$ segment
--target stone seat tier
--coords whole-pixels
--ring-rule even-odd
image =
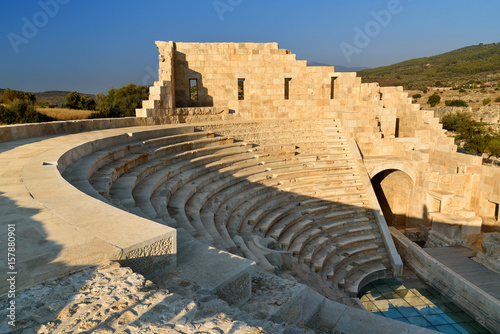
[[[231,139],[223,138],[209,138],[200,140],[182,143],[178,143],[167,147],[158,148],[153,156],[147,161],[131,168],[127,172],[127,176],[134,175],[135,179],[134,185],[158,170],[163,168],[165,164],[174,163],[180,160],[187,160],[205,155],[209,155],[212,152],[218,152],[225,149],[233,149],[237,148],[241,150],[243,144],[233,144]]]
[[[262,230],[266,232],[266,236],[270,236],[278,240],[280,237],[283,231],[292,226],[298,221],[305,219],[315,219],[320,218],[328,214],[329,212],[318,212],[318,215],[311,215],[307,205],[302,205],[294,208],[294,209],[287,212],[286,216],[282,216],[275,220],[269,221],[263,221],[265,222],[259,226],[262,226]],[[348,205],[343,203],[339,203],[331,202],[329,205],[330,212],[341,211],[350,209]],[[318,199],[314,201],[310,201],[310,203],[322,203],[323,199]]]
[[[269,187],[277,186],[277,181],[267,178],[267,171],[258,170],[258,166],[256,170],[249,169],[245,171],[240,171],[239,173],[232,175],[233,177],[218,181],[218,186],[211,185],[207,185],[208,189],[201,189],[201,193],[205,193],[204,198],[200,203],[204,203],[202,209],[200,210],[203,221],[211,221],[212,219],[213,213],[217,211],[219,207],[225,203],[226,199],[232,199],[236,194],[240,193],[244,190],[253,188],[257,184],[261,183]],[[212,223],[207,224],[212,226]]]
[[[291,176],[296,177],[300,175],[320,173],[330,168],[305,168],[300,164],[295,164],[295,166],[291,165],[283,166],[282,168],[276,167],[271,168],[267,168],[266,172],[263,174],[256,175],[248,179],[254,182],[258,182],[262,184],[267,184],[270,182],[274,184],[281,182],[286,182]],[[298,169],[302,169],[302,172],[298,173],[295,171]],[[296,179],[299,181],[301,179]],[[304,178],[307,180],[307,177]]]
[[[373,257],[373,260],[368,263],[355,271],[345,278],[344,283],[344,290],[349,293],[351,297],[357,297],[359,291],[359,287],[362,286],[362,282],[368,279],[372,281],[371,277],[375,276],[381,278],[385,277],[385,274],[388,270],[383,264],[379,262],[381,257]]]
[[[324,247],[330,247],[325,243],[320,243],[317,239],[322,236],[328,238],[328,242],[334,244],[337,248],[341,248],[335,241],[340,237],[348,235],[357,235],[361,234],[365,232],[370,232],[371,227],[363,224],[363,222],[357,222],[355,218],[352,218],[344,220],[352,222],[349,225],[345,224],[335,230],[328,233],[322,230],[321,234],[315,236],[311,236],[306,239],[302,248],[298,255],[299,255],[299,258],[303,258],[306,262],[311,262],[317,253]],[[350,254],[346,254],[346,256]]]
[[[251,246],[252,244],[251,242],[247,243],[241,236],[235,236],[234,241],[238,248],[244,256],[246,258],[250,260],[255,261],[258,266],[265,270],[270,272],[274,272],[274,267],[265,257],[259,250]]]
[[[202,187],[200,188],[199,188],[194,185],[198,185],[197,181],[193,180],[192,179],[190,184],[189,185],[190,190],[185,197],[194,196],[196,196],[196,192],[200,192],[202,193],[205,191],[201,188],[206,185],[210,186],[209,182],[207,182],[208,180],[213,181],[218,181],[213,179],[213,177],[205,176],[204,175],[205,182],[201,184],[198,184]],[[199,212],[198,207],[199,209],[200,205],[203,205],[206,200],[206,196],[200,196],[201,200],[197,200],[195,204],[196,205],[190,205],[189,207],[193,215],[199,216],[200,215],[195,212]],[[263,176],[262,174],[261,179],[265,180],[264,175]],[[228,166],[230,167],[225,167],[228,168],[233,168],[233,166]],[[270,181],[275,184],[274,180]],[[220,175],[220,174],[217,175],[218,179]],[[182,207],[182,202],[180,204]],[[170,202],[169,205],[171,205]]]
[[[242,203],[246,201],[245,200],[246,197],[240,195],[239,198],[237,198],[231,197],[232,203],[225,203],[223,204],[227,207],[225,208],[232,208],[235,207],[238,203]],[[226,209],[226,211],[225,216],[221,216],[220,212],[218,212],[219,214],[217,217],[218,224],[217,222],[217,224],[220,229],[222,224],[222,223],[229,215],[228,210]],[[238,228],[234,228],[235,231],[239,229]],[[288,198],[287,201],[290,201]]]
[[[236,164],[238,162],[252,159],[251,155],[245,154],[243,148],[237,144],[230,144],[221,149],[214,148],[192,152],[185,152],[188,154],[183,154],[172,156],[168,159],[164,159],[150,168],[151,173],[148,178],[144,178],[133,188],[132,193],[136,204],[150,213],[150,216],[160,217],[167,212],[160,210],[158,206],[153,205],[155,194],[162,192],[157,190],[169,179],[173,179],[176,176],[191,169],[203,170],[208,164],[222,160],[230,161]],[[166,208],[166,198],[164,202],[163,208]],[[151,211],[151,205],[156,213]]]
[[[165,129],[133,133],[120,140],[121,136],[100,142],[95,142],[96,150],[89,154],[80,158],[68,166],[64,172],[68,181],[88,180],[95,171],[109,162],[120,158],[130,154],[134,154],[140,151],[145,151],[145,147],[155,147],[150,145],[144,145],[149,140],[131,142],[130,140],[140,140],[144,138],[158,134],[164,136],[168,134],[165,138],[174,138],[173,142],[182,142],[188,140],[193,140],[205,137],[209,137],[211,134],[207,132],[200,132],[196,133],[190,132],[190,128],[169,129]]]
[[[320,271],[322,272],[331,253],[342,254],[344,249],[358,245],[362,243],[371,243],[376,238],[370,232],[371,228],[365,226],[361,228],[345,229],[341,233],[340,231],[334,235],[330,235],[330,243],[325,244],[322,248],[315,253],[311,260],[311,265],[316,271]],[[347,256],[342,255],[343,258]]]
[[[110,190],[110,196],[127,207],[135,207],[135,202],[132,195],[136,185],[157,171],[162,170],[163,175],[171,175],[167,173],[178,175],[182,171],[195,167],[200,167],[228,156],[234,155],[238,155],[242,153],[242,146],[237,144],[222,144],[218,145],[211,145],[207,147],[171,154],[161,159],[153,160],[136,167],[115,181]],[[177,167],[174,170],[173,166]]]
[[[142,152],[132,156],[128,155],[112,160],[108,157],[108,162],[104,165],[103,165],[90,176],[90,181],[99,193],[108,195],[113,183],[116,179],[136,166],[144,163],[149,160],[155,160],[164,155],[171,153],[185,151],[191,149],[214,146],[221,145],[227,142],[228,138],[220,137],[218,138],[206,138],[198,139],[187,142],[177,142],[165,147],[157,148],[148,152]],[[176,138],[177,140],[181,140],[183,138]],[[208,133],[204,135],[207,137]]]
[[[351,217],[358,216],[363,213],[363,211],[349,210],[344,210],[340,209],[335,211],[324,214],[316,217],[312,216],[305,216],[304,219],[313,221],[315,227],[321,228],[322,225],[328,222],[336,221],[338,220],[347,222]],[[282,245],[288,249],[291,245],[295,237],[301,234],[302,230],[301,229],[297,230],[296,228],[296,224],[289,224],[280,229],[276,229],[271,236],[275,237]],[[357,223],[354,220],[353,223]]]
[[[197,192],[201,192],[203,188],[211,183],[230,177],[239,171],[252,169],[257,171],[261,170],[257,161],[250,155],[244,152],[240,152],[240,154],[233,155],[228,157],[211,162],[202,166],[195,166],[195,168],[188,169],[181,174],[177,174],[168,180],[166,184],[169,191],[169,195],[167,199],[170,207],[176,207],[180,209],[186,206],[186,204]],[[200,207],[204,202],[196,202],[193,207]],[[177,200],[181,201],[174,205]]]
[[[251,196],[247,196],[243,198],[245,199],[246,198],[251,198],[245,202],[245,201],[244,200],[239,202],[238,203],[244,202],[247,207],[251,204],[248,203],[257,202],[253,200],[252,201]],[[245,209],[244,208],[243,212],[247,212],[251,210],[247,209],[249,208]],[[255,206],[253,206],[251,207],[252,211],[257,209],[255,207]],[[237,202],[234,202],[236,200],[233,196],[232,200],[233,200],[233,204]],[[301,186],[306,187],[307,187],[307,183],[305,183]],[[267,180],[265,181],[261,181],[264,182],[267,186]],[[271,179],[270,181],[275,181],[275,179]],[[278,209],[282,212],[284,211],[282,209]],[[296,193],[299,194],[301,194],[301,192]],[[296,205],[292,205],[292,207],[294,206],[298,206]],[[273,200],[274,202],[274,199]]]
[[[190,166],[193,168],[185,168],[182,173],[178,173],[166,181],[164,190],[165,202],[170,216],[174,218],[184,226],[191,225],[198,233],[207,237],[207,241],[211,242],[213,240],[208,235],[200,220],[190,216],[186,209],[195,206],[186,204],[190,199],[203,185],[211,182],[215,182],[226,177],[229,172],[221,173],[220,168],[227,166],[234,168],[241,166],[246,166],[249,164],[255,164],[251,156],[241,151],[241,153],[222,158],[206,164]],[[148,197],[144,196],[144,201],[151,201]],[[189,228],[189,231],[194,231]]]

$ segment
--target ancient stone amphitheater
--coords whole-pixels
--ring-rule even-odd
[[[382,278],[401,278],[403,267],[400,253],[409,267],[490,329],[499,329],[500,303],[428,256],[412,241],[441,246],[466,245],[474,247],[485,232],[498,230],[498,206],[500,202],[500,171],[481,165],[481,158],[460,154],[431,111],[419,110],[399,87],[380,87],[376,84],[362,84],[356,73],[338,73],[331,67],[310,67],[273,43],[188,43],[156,42],[160,52],[159,80],[150,88],[150,96],[134,118],[76,121],[0,127],[0,192],[3,239],[14,242],[15,258],[2,261],[2,271],[11,279],[0,282],[2,297],[9,306],[13,284],[16,295],[15,327],[3,323],[0,331],[57,332],[200,332],[220,333],[249,332],[426,333],[427,329],[370,314],[364,310],[357,296],[364,285]]]

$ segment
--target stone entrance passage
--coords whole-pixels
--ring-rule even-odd
[[[410,177],[405,173],[401,171],[393,169],[394,170],[386,170],[379,173],[372,179],[372,184],[387,222],[389,226],[393,226],[400,230],[404,230],[407,226],[408,213],[413,190],[413,183]]]

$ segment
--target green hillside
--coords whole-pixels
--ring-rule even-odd
[[[486,82],[500,79],[500,43],[495,43],[491,44],[482,44],[466,47],[442,54],[430,57],[419,58],[406,61],[387,66],[359,71],[357,75],[362,77],[364,82],[379,82],[382,86],[395,85],[402,85],[407,89],[420,89],[430,86],[457,86],[477,81]]]
[[[66,103],[66,96],[71,92],[69,91],[48,91],[44,92],[38,92],[34,93],[36,97],[36,101],[44,103],[43,102],[54,105],[60,106],[65,103]],[[81,95],[85,95],[93,99],[94,100],[96,100],[96,95],[92,94],[86,94],[80,93]],[[5,89],[1,88],[0,89],[0,95],[2,94]]]

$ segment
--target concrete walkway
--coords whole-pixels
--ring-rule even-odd
[[[129,253],[147,245],[169,237],[175,244],[175,230],[148,220],[143,219],[110,206],[79,191],[63,179],[58,169],[65,153],[89,141],[125,136],[132,131],[149,131],[166,127],[151,126],[95,131],[69,135],[33,138],[0,143],[0,238],[2,247],[0,269],[2,278],[0,282],[0,295],[8,291],[7,278],[14,276],[16,290],[53,278],[57,278],[85,267],[97,265],[111,259],[122,259]],[[15,232],[15,249],[7,259],[8,232]],[[72,159],[71,155],[65,159]]]
[[[459,246],[454,247],[428,248],[424,248],[425,252],[458,274],[495,298],[500,301],[500,275],[492,271],[471,259],[473,257],[477,254],[465,247]]]

